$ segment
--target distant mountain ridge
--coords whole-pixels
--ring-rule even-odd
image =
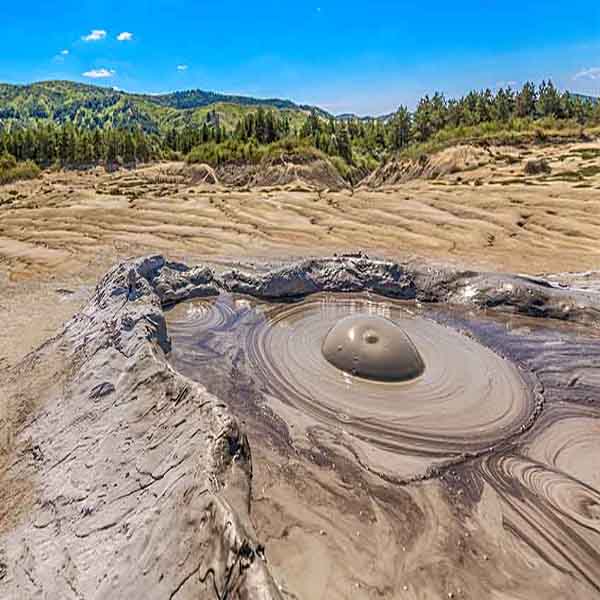
[[[277,98],[266,98],[262,99],[248,96],[224,94],[197,89],[193,89],[160,94],[149,94],[127,93],[129,95],[147,100],[165,106],[181,109],[197,108],[218,103],[227,103],[238,104],[244,106],[266,106],[279,109],[301,110],[314,111],[325,113],[325,111],[315,106],[297,104],[290,100]]]
[[[37,122],[71,123],[84,127],[125,127],[139,125],[147,132],[155,132],[171,127],[199,124],[205,119],[208,111],[212,108],[222,116],[225,126],[234,126],[239,116],[248,110],[255,110],[259,107],[288,112],[297,119],[313,111],[328,119],[331,115],[319,107],[307,105],[299,105],[289,100],[274,98],[263,99],[245,96],[223,94],[196,89],[156,95],[125,92],[117,89],[67,81],[45,81],[26,85],[0,84],[0,126],[13,123],[25,125]]]
[[[384,123],[388,121],[393,117],[395,113],[390,113],[382,115],[374,116],[369,115],[365,116],[359,116],[353,113],[343,113],[335,116],[335,119],[339,121],[361,121],[365,122],[370,121],[378,121]]]

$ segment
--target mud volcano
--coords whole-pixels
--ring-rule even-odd
[[[236,356],[236,370],[245,372],[260,399],[290,430],[296,446],[307,448],[320,446],[327,452],[350,452],[365,469],[393,481],[426,478],[434,467],[488,450],[528,426],[536,410],[536,399],[518,369],[511,363],[468,336],[416,313],[414,304],[367,295],[320,294],[292,304],[261,302],[224,294],[217,298],[180,305],[167,317],[173,340],[172,362],[177,369],[207,385],[218,394],[230,394],[219,387],[232,370],[227,357]]]
[[[0,466],[0,598],[216,598],[278,600],[285,598],[572,598],[596,600],[600,591],[600,484],[598,464],[600,421],[600,296],[596,293],[557,288],[543,280],[372,260],[360,255],[312,259],[271,270],[216,270],[204,265],[192,268],[154,256],[124,262],[107,273],[84,308],[57,335],[8,372],[8,411],[1,415]],[[358,315],[401,330],[413,343],[425,368],[420,375],[403,381],[380,381],[354,376],[323,355],[324,338],[339,327],[345,341]],[[360,343],[378,345],[386,336],[366,329]],[[401,335],[401,364],[418,363]]]
[[[423,373],[425,365],[417,349],[411,340],[398,325],[382,317],[363,315],[355,315],[343,319],[331,328],[324,340],[322,348],[323,355],[333,365],[346,372],[356,376],[377,381],[396,382],[412,380]]]

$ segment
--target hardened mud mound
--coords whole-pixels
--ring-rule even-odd
[[[554,287],[546,282],[522,277],[446,270],[374,260],[358,255],[305,261],[262,273],[231,270],[221,274],[202,266],[192,268],[154,256],[121,263],[102,279],[88,305],[66,325],[63,331],[9,372],[0,409],[0,598],[267,598],[298,597],[282,591],[271,576],[268,557],[250,521],[252,466],[249,442],[231,412],[230,399],[210,394],[202,384],[175,371],[166,358],[171,346],[163,309],[189,299],[237,293],[268,301],[296,300],[319,292],[372,293],[395,299],[493,309],[506,313],[571,321],[592,328],[600,326],[599,295]],[[483,476],[498,486],[497,474],[535,485],[554,497],[554,491],[522,459],[507,456],[482,461]],[[594,563],[581,551],[581,557],[569,557],[572,571],[583,573],[592,590],[600,589]],[[528,344],[521,344],[524,362]],[[514,515],[521,514],[515,500]],[[558,550],[542,549],[548,555]]]

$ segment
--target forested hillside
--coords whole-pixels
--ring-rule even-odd
[[[325,117],[325,112],[314,107],[298,106],[291,101],[278,99],[260,99],[238,96],[231,96],[198,90],[192,90],[160,95],[129,94],[115,89],[63,81],[49,81],[24,86],[0,84],[0,126],[6,127],[12,125],[28,126],[39,123],[51,122],[58,125],[66,123],[85,128],[105,127],[120,128],[138,127],[147,133],[157,133],[171,127],[183,127],[187,125],[201,124],[210,108],[221,116],[222,121],[228,125],[234,126],[240,116],[261,106],[283,111],[296,118],[315,109]]]
[[[80,166],[95,164],[131,164],[164,158],[206,162],[214,166],[226,163],[255,162],[275,151],[314,156],[313,149],[327,156],[344,176],[353,180],[371,170],[393,155],[428,153],[462,140],[498,143],[513,142],[529,138],[541,141],[548,135],[578,136],[586,132],[598,133],[600,125],[600,103],[593,99],[558,91],[551,82],[527,83],[518,91],[509,89],[474,91],[458,99],[446,99],[442,93],[422,97],[413,113],[404,106],[385,118],[335,118],[318,109],[308,110],[286,101],[260,101],[248,98],[223,97],[217,94],[195,91],[156,96],[131,95],[104,88],[64,82],[51,82],[27,86],[0,86],[0,153],[44,167],[49,165]],[[264,107],[260,102],[273,102]]]

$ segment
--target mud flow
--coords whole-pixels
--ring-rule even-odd
[[[326,592],[332,597],[352,597],[349,591],[340,591],[350,582],[364,592],[356,597],[391,597],[419,589],[454,597],[534,597],[575,587],[576,597],[593,598],[600,594],[600,483],[597,458],[600,447],[600,336],[592,329],[552,321],[385,299],[373,295],[319,294],[295,303],[271,303],[230,295],[182,303],[167,313],[168,330],[172,340],[171,365],[227,402],[246,427],[257,466],[254,487],[270,488],[269,494],[254,493],[254,517],[259,533],[271,536],[274,520],[303,531],[295,542],[279,537],[269,546],[276,575],[303,597]],[[333,564],[348,550],[343,511],[353,511],[370,521],[356,550],[354,569],[333,574]],[[332,571],[321,588],[307,588],[297,564],[317,548]],[[293,501],[273,472],[285,470],[293,460],[295,469],[283,478],[294,491]],[[326,542],[318,538],[324,512],[331,528]],[[366,568],[381,560],[371,575],[357,576],[360,564]],[[380,556],[385,552],[397,553],[393,568]],[[548,578],[532,577],[531,565]],[[329,567],[313,564],[318,574]],[[521,581],[509,592],[507,582]],[[435,584],[426,574],[435,572]]]

